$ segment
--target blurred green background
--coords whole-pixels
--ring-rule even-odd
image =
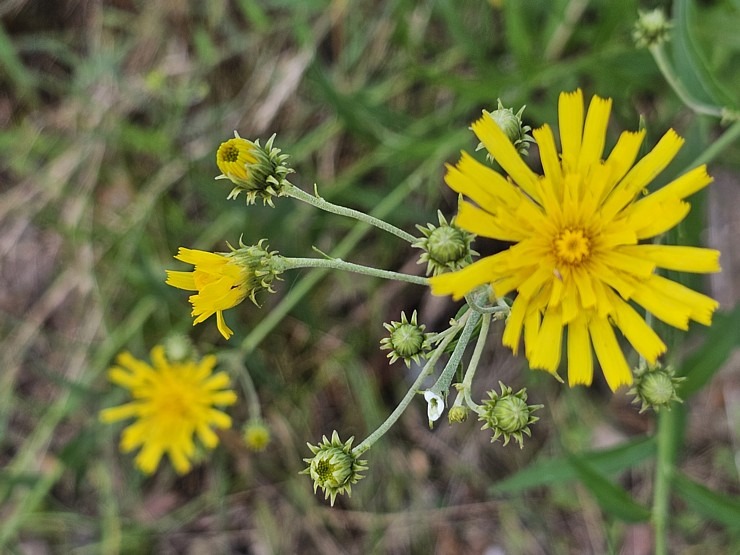
[[[215,151],[234,132],[264,141],[274,133],[297,172],[292,182],[335,202],[378,215],[414,234],[416,225],[436,221],[436,210],[453,215],[457,199],[443,184],[444,166],[477,144],[467,126],[485,109],[526,104],[525,121],[534,127],[556,121],[557,94],[575,88],[615,99],[608,148],[622,129],[636,129],[644,115],[650,146],[671,126],[688,141],[659,182],[659,186],[693,161],[725,131],[718,121],[693,115],[668,87],[647,50],[635,49],[630,34],[639,10],[662,6],[674,17],[674,34],[668,50],[677,72],[695,99],[737,109],[740,78],[740,3],[736,0],[660,2],[589,0],[271,1],[3,0],[0,11],[0,552],[30,554],[145,553],[161,554],[370,553],[650,553],[652,541],[648,522],[628,523],[608,509],[565,454],[617,449],[586,460],[640,503],[650,506],[654,415],[640,414],[625,394],[612,395],[601,381],[592,388],[568,390],[500,348],[487,351],[478,379],[481,388],[493,388],[500,378],[515,388],[527,385],[531,401],[547,405],[523,450],[492,443],[476,422],[428,429],[421,398],[368,454],[368,475],[331,509],[299,472],[312,444],[335,429],[360,441],[393,409],[413,377],[401,363],[389,366],[377,343],[386,333],[381,324],[416,309],[429,330],[441,330],[458,307],[448,299],[433,298],[423,288],[346,275],[292,272],[258,308],[247,302],[226,314],[236,337],[224,343],[212,320],[193,329],[187,295],[164,284],[165,268],[181,268],[172,258],[179,246],[222,251],[242,235],[248,244],[264,238],[285,256],[311,256],[311,246],[359,263],[421,275],[416,252],[389,236],[283,198],[272,208],[225,201],[230,185],[216,180]],[[670,542],[673,552],[738,551],[737,507],[740,431],[740,362],[737,356],[740,287],[739,146],[733,143],[712,160],[709,171],[717,180],[678,231],[677,241],[723,248],[723,274],[691,284],[709,291],[723,303],[713,328],[673,337],[675,362],[693,371],[693,395],[679,410],[679,469],[693,480],[674,501]],[[249,415],[245,401],[230,410],[236,426],[197,470],[178,478],[165,463],[154,477],[143,477],[117,448],[120,427],[97,423],[98,410],[122,402],[122,392],[106,383],[105,370],[123,348],[142,358],[171,333],[188,334],[201,353],[240,353],[259,394],[273,442],[260,454],[245,450],[238,431]],[[483,254],[497,247],[480,240],[474,247]],[[697,483],[723,495],[690,489]]]

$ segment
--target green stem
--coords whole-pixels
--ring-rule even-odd
[[[406,394],[396,408],[381,425],[362,442],[351,451],[354,456],[358,457],[371,448],[373,444],[385,434],[395,423],[408,406],[416,394],[423,381],[430,373],[448,345],[456,335],[455,333],[450,333],[439,343],[416,379],[410,387]],[[458,331],[463,324],[467,324],[467,320],[472,311],[468,311],[462,318],[456,322]]]
[[[440,396],[445,396],[449,389],[453,376],[462,357],[476,325],[481,316],[478,312],[471,310],[465,315],[469,315],[464,327],[453,352],[444,369],[435,383],[430,390],[434,393]]]
[[[281,257],[275,261],[275,266],[281,271],[302,268],[320,268],[333,269],[347,271],[380,278],[410,283],[424,286],[428,286],[428,279],[424,277],[406,274],[364,266],[344,261],[338,258],[318,259],[320,258],[291,258]]]
[[[384,221],[362,212],[331,203],[319,196],[317,191],[313,196],[292,184],[285,187],[282,191],[285,195],[307,203],[322,210],[332,213],[352,218],[369,224],[398,237],[410,243],[417,241],[416,237]]]
[[[662,410],[658,416],[657,443],[657,458],[656,462],[652,514],[655,540],[655,555],[667,555],[668,551],[667,540],[668,536],[670,482],[673,469],[675,454],[675,444],[677,420],[679,416],[679,410],[666,411]]]
[[[740,136],[740,121],[734,123],[721,135],[717,139],[712,141],[709,147],[706,149],[680,173],[683,173],[701,164],[709,163],[714,159],[726,148],[735,142]]]
[[[715,106],[706,104],[698,101],[693,98],[673,71],[662,44],[648,48],[662,74],[668,83],[683,103],[693,111],[699,114],[720,118],[724,115],[723,110]]]
[[[460,394],[461,393],[470,408],[477,412],[479,411],[479,405],[472,400],[471,395],[472,382],[478,366],[487,338],[492,318],[492,314],[485,314],[482,316],[481,327],[477,342],[463,380]]]
[[[250,420],[261,420],[262,416],[260,400],[253,380],[246,366],[241,359],[242,355],[238,350],[228,355],[229,362],[234,370],[241,385],[245,395],[247,403]]]

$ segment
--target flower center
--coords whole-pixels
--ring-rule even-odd
[[[234,145],[225,144],[220,150],[221,159],[226,162],[237,162],[239,154],[239,149]]]
[[[591,254],[591,242],[582,229],[576,229],[566,228],[556,237],[553,244],[555,256],[562,262],[567,264],[574,265],[580,264],[586,258]]]

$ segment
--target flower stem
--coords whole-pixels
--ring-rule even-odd
[[[334,269],[353,272],[380,278],[405,282],[426,286],[428,285],[428,279],[424,277],[406,274],[364,266],[344,261],[338,258],[329,258],[325,259],[313,258],[292,258],[280,257],[274,264],[282,271],[301,268],[323,268]]]
[[[453,376],[462,357],[476,325],[481,316],[478,312],[471,310],[466,314],[470,314],[451,356],[435,384],[429,389],[434,393],[440,396],[445,396],[449,389]]]
[[[654,531],[655,555],[667,555],[668,551],[667,539],[668,535],[670,483],[673,470],[676,450],[676,434],[681,411],[680,406],[670,411],[660,411],[658,418],[657,441],[657,457],[655,471],[652,516]]]
[[[456,335],[456,333],[450,333],[439,343],[419,374],[401,401],[396,408],[380,426],[361,443],[351,451],[354,456],[358,457],[371,448],[373,444],[385,434],[395,423],[408,406],[417,393],[420,386],[423,381],[430,373],[448,345]],[[456,322],[458,331],[463,325],[467,325],[467,320],[472,311],[469,311]]]
[[[471,395],[472,382],[478,366],[486,341],[492,318],[492,314],[485,314],[482,316],[481,327],[477,342],[463,380],[461,390],[459,394],[463,395],[466,402],[469,407],[478,413],[479,405],[472,400]]]
[[[353,218],[376,227],[396,236],[410,243],[416,242],[417,238],[395,226],[384,221],[359,211],[334,204],[327,201],[318,195],[318,192],[312,195],[291,184],[283,188],[282,192],[286,195],[309,204],[320,209],[328,212]]]
[[[648,48],[663,76],[682,102],[693,111],[699,114],[720,118],[725,114],[722,109],[716,106],[710,105],[697,101],[692,97],[678,77],[673,71],[662,44]]]

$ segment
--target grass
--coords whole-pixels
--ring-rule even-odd
[[[475,144],[467,128],[483,107],[528,105],[525,115],[533,126],[556,121],[557,94],[575,88],[614,99],[613,129],[634,129],[643,114],[651,144],[670,126],[688,141],[668,175],[697,159],[726,130],[714,119],[694,115],[668,87],[647,50],[635,50],[630,35],[639,4],[633,1],[475,2],[386,0],[380,3],[318,2],[146,3],[135,0],[89,4],[66,0],[48,5],[21,0],[6,8],[0,29],[0,195],[0,551],[11,553],[313,553],[481,553],[495,545],[511,553],[637,552],[646,525],[623,518],[631,503],[651,504],[656,418],[635,411],[625,396],[611,396],[601,383],[587,391],[565,389],[537,373],[529,373],[503,348],[484,353],[483,368],[491,368],[489,388],[499,379],[530,389],[530,398],[547,406],[524,450],[493,444],[475,422],[428,430],[422,401],[415,402],[390,433],[369,454],[369,475],[332,509],[311,491],[310,479],[298,475],[311,443],[335,429],[360,441],[386,417],[411,382],[402,364],[389,367],[378,346],[384,323],[416,308],[430,329],[441,329],[457,307],[417,287],[310,271],[290,273],[259,309],[246,303],[226,315],[237,335],[226,345],[211,322],[193,328],[185,296],[163,283],[178,246],[223,250],[226,241],[269,239],[270,246],[289,256],[309,256],[312,246],[359,263],[417,273],[416,253],[401,241],[284,198],[273,208],[224,201],[230,187],[215,181],[215,149],[234,132],[264,141],[273,133],[297,170],[296,184],[310,191],[315,181],[325,199],[372,213],[410,232],[455,210],[455,197],[443,185],[444,164]],[[146,479],[117,448],[119,428],[97,423],[97,412],[123,399],[103,374],[123,348],[141,357],[170,334],[188,334],[201,352],[238,353],[255,384],[273,439],[266,452],[247,452],[238,433],[251,408],[242,402],[230,412],[237,424],[207,461],[182,478],[166,465]],[[727,516],[737,514],[736,418],[737,367],[716,373],[737,345],[737,280],[733,289],[713,292],[731,300],[710,330],[693,329],[683,344],[693,396],[673,412],[679,444],[678,473],[669,532],[671,551],[738,549],[737,528]],[[671,59],[688,92],[699,101],[738,108],[740,46],[730,22],[740,17],[733,1],[676,2]],[[707,210],[695,209],[680,238],[690,244],[706,242],[707,232],[734,224]],[[738,145],[727,138],[712,155],[711,174],[737,175]],[[719,205],[737,201],[737,184],[729,184]],[[621,487],[600,503],[606,481]],[[613,444],[607,455],[587,454]],[[722,265],[737,264],[730,250]]]

